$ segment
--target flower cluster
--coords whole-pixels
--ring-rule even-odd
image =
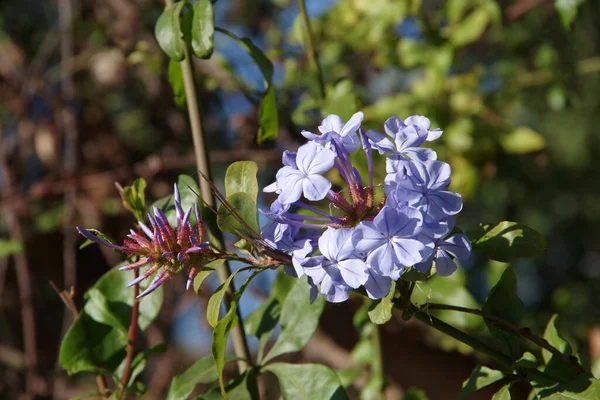
[[[421,146],[440,137],[443,131],[431,128],[429,119],[421,116],[412,116],[404,120],[393,116],[385,122],[384,133],[372,130],[365,132],[361,127],[364,113],[358,112],[345,124],[336,114],[327,116],[318,128],[320,134],[303,131],[302,135],[309,140],[295,152],[286,151],[283,155],[283,166],[276,175],[276,181],[263,190],[279,194],[268,211],[262,212],[272,220],[261,232],[263,237],[272,247],[291,255],[293,267],[286,272],[299,277],[307,274],[313,300],[319,289],[329,302],[344,302],[349,296],[349,291],[363,286],[370,298],[376,299],[384,297],[390,290],[392,281],[399,279],[405,269],[412,266],[422,272],[428,272],[434,261],[437,274],[444,276],[452,274],[457,268],[453,257],[463,260],[470,256],[471,244],[464,234],[453,234],[454,218],[462,209],[461,195],[447,190],[450,183],[451,169],[448,164],[437,160],[437,154],[432,149]],[[383,186],[383,194],[376,193],[373,169],[373,149],[386,156],[386,178],[376,186]],[[350,154],[361,150],[367,160],[368,176],[365,180],[352,163]],[[327,175],[334,168],[348,186],[335,191]],[[318,207],[308,202],[329,202],[329,208]]]
[[[156,274],[147,289],[140,294],[138,298],[142,297],[154,291],[175,274],[185,268],[189,269],[186,289],[190,288],[194,278],[198,273],[200,267],[215,259],[215,254],[209,244],[198,206],[194,207],[197,223],[196,230],[190,221],[191,208],[184,212],[181,205],[179,190],[175,183],[174,190],[174,202],[177,220],[176,228],[171,227],[166,216],[162,210],[155,206],[153,210],[154,215],[148,214],[148,219],[152,229],[139,220],[138,232],[131,230],[123,245],[119,246],[101,238],[89,230],[77,227],[80,234],[92,241],[123,252],[128,258],[134,257],[138,260],[119,269],[122,270],[149,268],[133,281],[127,286],[133,286]]]

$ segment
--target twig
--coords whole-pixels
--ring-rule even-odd
[[[73,299],[75,294],[73,286],[68,293],[65,289],[61,291],[52,280],[49,283],[61,299],[70,312],[74,320],[79,315],[79,311]],[[105,377],[101,374],[96,374],[96,381],[99,392],[103,399],[108,399],[108,388],[107,383]]]
[[[121,381],[121,390],[119,398],[123,398],[125,392],[127,387],[131,371],[131,364],[133,360],[134,352],[134,347],[137,334],[139,307],[140,299],[136,299],[139,294],[139,284],[134,285],[133,301],[133,305],[129,330],[127,349],[126,361],[123,374]],[[139,269],[134,269],[134,279],[139,278]]]
[[[25,397],[29,399],[34,397],[35,393],[35,385],[37,374],[38,357],[36,343],[36,333],[35,316],[32,298],[32,286],[29,266],[24,251],[20,251],[13,255],[15,262],[18,290],[21,310],[24,350],[27,364],[26,381],[26,392]],[[4,177],[3,181],[4,185],[3,191],[5,197],[9,197],[13,195],[13,191],[11,171],[5,153],[5,146],[0,146],[0,170],[4,172]],[[10,239],[19,243],[24,244],[24,240],[20,223],[16,214],[14,211],[9,211],[4,214],[8,225]],[[2,131],[0,127],[0,143],[2,143]]]
[[[212,177],[202,129],[200,112],[189,50],[186,44],[183,45],[185,57],[180,63],[183,78],[194,148],[196,166],[201,173],[211,179]],[[233,328],[231,332],[235,353],[238,358],[238,368],[241,374],[247,369],[251,360],[251,356],[245,335],[240,309],[236,308],[239,323]],[[210,186],[206,180],[200,180],[200,185],[203,201],[207,203],[209,206],[214,207],[216,202]],[[220,283],[224,283],[231,276],[231,270],[229,265],[226,261],[217,271]],[[226,310],[230,309],[231,298],[236,289],[232,282],[229,286],[224,297],[224,302]],[[222,235],[217,230],[215,240],[216,247],[224,248]],[[173,0],[166,0],[166,5],[173,6]]]
[[[585,369],[578,363],[576,359],[570,357],[562,353],[554,347],[546,340],[532,333],[531,328],[521,328],[502,318],[494,315],[488,315],[479,310],[456,306],[432,303],[429,303],[425,306],[430,310],[449,310],[477,315],[485,319],[488,323],[506,331],[516,334],[534,343],[540,347],[548,351],[554,355],[575,368],[579,372],[585,372]]]
[[[317,76],[321,99],[325,101],[326,94],[325,83],[323,74],[322,70],[318,61],[318,56],[317,51],[315,46],[309,19],[308,14],[306,9],[305,0],[298,0],[298,2],[304,26],[306,45],[308,55],[309,59],[312,64],[314,69]]]

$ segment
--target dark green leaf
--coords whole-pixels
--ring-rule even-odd
[[[297,279],[288,275],[281,269],[278,272],[274,282],[271,290],[273,298],[274,297],[278,300],[280,304],[284,303],[288,295],[292,290],[297,283]]]
[[[226,171],[225,180],[225,188],[227,197],[239,192],[245,193],[256,202],[258,191],[258,183],[256,175],[257,175],[258,168],[256,163],[252,161],[239,161],[231,164]]]
[[[177,186],[178,186],[180,194],[181,204],[184,212],[198,204],[202,211],[202,200],[200,196],[201,193],[197,183],[192,177],[183,174],[178,176]],[[173,195],[170,195],[155,202],[154,205],[162,210],[165,214],[171,226],[176,226],[177,222],[176,212]],[[196,223],[195,213],[191,212],[190,221],[192,224]]]
[[[496,392],[492,398],[492,400],[511,400],[511,397],[509,389],[510,387],[509,385],[505,385],[497,392]]]
[[[321,315],[324,308],[324,298],[320,296],[310,305],[309,287],[306,279],[298,279],[295,285],[289,293],[283,305],[280,318],[281,332],[276,342],[269,352],[265,359],[265,362],[281,354],[299,351],[303,349],[316,329]]]
[[[315,364],[300,364],[274,363],[266,366],[262,370],[271,372],[277,376],[284,399],[295,400],[316,400],[321,399],[336,400],[349,399],[335,371],[323,365]]]
[[[279,320],[281,310],[281,306],[278,300],[274,297],[270,297],[247,318],[244,324],[246,335],[255,336],[259,339],[258,364],[262,362],[265,347]]]
[[[210,298],[208,302],[206,316],[209,323],[212,327],[216,327],[217,324],[222,301],[235,275],[240,272],[249,269],[247,268],[242,268],[233,272],[228,278],[225,282],[218,287]]]
[[[509,266],[505,270],[495,287],[490,290],[482,311],[487,315],[492,315],[497,316],[517,326],[520,324],[525,312],[525,308],[523,303],[517,295],[517,283],[516,276],[513,269]],[[514,333],[510,333],[500,329],[490,321],[486,320],[485,322],[493,335],[503,341],[508,347],[513,359],[519,359],[521,354],[520,349],[520,343],[518,338]]]
[[[506,221],[495,224],[483,223],[476,229],[468,233],[468,235],[472,242],[474,250],[483,252],[490,258],[498,261],[507,262],[520,258],[536,257],[542,254],[546,249],[546,242],[542,235],[530,228],[519,223]]]
[[[258,222],[258,213],[255,201],[247,194],[242,192],[238,192],[230,196],[226,199],[236,212],[237,216],[233,214],[222,204],[219,206],[217,220],[218,227],[224,232],[226,232],[253,237],[258,236],[260,229]]]
[[[260,145],[266,141],[275,140],[278,135],[278,115],[275,91],[274,87],[270,85],[261,100],[259,111],[259,121],[260,123],[257,138],[257,143]]]
[[[428,400],[425,391],[421,389],[413,388],[408,388],[404,393],[402,400]]]
[[[578,372],[572,366],[565,361],[554,355],[546,349],[542,349],[542,355],[545,363],[544,372],[548,375],[560,379],[574,379]],[[552,346],[558,350],[563,354],[569,356],[573,354],[572,348],[568,342],[559,335],[556,325],[556,322],[558,317],[555,313],[550,319],[545,329],[543,338]]]
[[[600,381],[587,374],[582,374],[565,383],[548,383],[541,385],[535,382],[533,384],[534,390],[538,399],[551,400],[596,400],[600,399]]]
[[[202,285],[205,279],[213,273],[217,269],[215,268],[220,268],[223,264],[225,260],[221,259],[210,263],[205,267],[200,270],[198,274],[194,279],[193,286],[196,293],[200,294]]]
[[[396,282],[392,282],[392,286],[390,292],[382,299],[378,300],[374,308],[370,311],[368,313],[370,320],[375,324],[383,324],[390,320],[392,316],[392,312],[394,303],[394,296],[395,292]]]
[[[184,50],[185,42],[183,38],[183,34],[181,29],[180,16],[185,3],[183,0],[165,8],[157,21],[155,28],[155,35],[162,50],[173,60],[180,61],[184,59]]]
[[[211,0],[197,0],[193,6],[193,17],[191,31],[191,45],[192,53],[197,57],[204,59],[208,59],[212,54],[214,46],[214,12]]]
[[[124,335],[128,334],[129,321],[126,315],[119,315],[114,312],[104,295],[97,288],[91,288],[86,294],[87,298],[87,302],[85,303],[84,310],[86,314],[96,321],[114,327]],[[126,320],[122,320],[124,316]]]
[[[473,371],[470,377],[463,384],[462,389],[457,398],[457,400],[463,400],[468,398],[473,393],[498,381],[504,378],[504,374],[500,371],[494,370],[484,366],[477,366]]]
[[[184,84],[181,67],[178,61],[170,60],[168,67],[168,79],[174,94],[174,101],[177,106],[181,108],[185,108],[187,103],[186,102],[186,96]]]
[[[130,366],[131,370],[129,381],[127,385],[129,389],[137,390],[138,389],[134,386],[136,378],[138,377],[145,367],[148,359],[152,354],[158,353],[162,353],[166,351],[167,347],[166,343],[163,342],[146,349],[142,352],[138,353],[133,359]],[[128,360],[124,359],[123,360],[116,370],[114,375],[119,382],[121,381],[125,368],[127,361]]]
[[[206,384],[214,382],[218,379],[218,375],[214,360],[212,356],[207,356],[197,361],[183,373],[173,378],[167,397],[167,400],[177,400],[187,398],[192,392],[197,384]]]
[[[525,352],[519,360],[515,361],[514,366],[514,367],[519,368],[536,368],[538,364],[537,358],[533,354],[529,352]]]

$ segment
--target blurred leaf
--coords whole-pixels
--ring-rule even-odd
[[[180,22],[180,16],[183,8],[186,3],[185,1],[180,1],[171,6],[166,6],[156,23],[155,30],[155,36],[161,49],[172,59],[176,61],[180,61],[184,59],[184,48],[185,44]]]
[[[487,8],[480,6],[471,12],[463,19],[452,26],[449,35],[450,42],[455,46],[460,47],[464,46],[477,40],[483,33],[490,21],[490,16],[489,11]]]
[[[296,283],[287,296],[282,307],[280,318],[281,332],[275,343],[265,358],[264,363],[281,354],[300,351],[306,345],[316,329],[321,315],[323,311],[325,302],[323,296],[318,296],[314,302],[310,304],[309,286],[306,279],[297,279]]]
[[[349,399],[335,371],[323,365],[315,364],[302,364],[272,363],[262,369],[271,372],[277,376],[284,399],[289,400],[306,400],[323,399],[336,400]]]
[[[206,384],[214,382],[218,379],[218,375],[214,360],[212,356],[208,356],[200,359],[191,366],[183,373],[173,378],[167,396],[167,400],[177,400],[187,398],[192,392],[197,384]]]
[[[168,67],[168,79],[174,94],[174,101],[177,106],[181,108],[185,108],[187,103],[183,77],[181,67],[178,61],[170,60]]]
[[[281,310],[281,306],[278,300],[274,297],[270,297],[265,301],[255,310],[251,314],[244,322],[245,331],[247,335],[256,336],[259,340],[258,364],[262,361],[264,349],[276,326],[279,321]]]
[[[377,301],[375,307],[370,311],[368,313],[370,320],[375,324],[384,324],[391,319],[394,302],[393,300],[395,294],[396,282],[392,280],[392,285],[390,290],[388,294],[383,298]]]
[[[428,400],[428,399],[424,390],[416,388],[409,387],[404,393],[402,400]]]
[[[358,378],[362,376],[366,372],[360,367],[354,367],[336,371],[338,377],[344,388],[351,386]]]
[[[509,385],[505,385],[497,392],[496,392],[492,398],[492,400],[511,400],[511,397],[509,389],[510,387]]]
[[[504,374],[503,372],[491,369],[485,366],[476,366],[471,375],[463,384],[462,389],[457,398],[457,400],[465,400],[473,393],[494,383],[504,378]]]
[[[207,59],[211,57],[214,46],[214,12],[211,0],[197,0],[193,6],[193,17],[191,31],[191,50],[194,55],[202,59]]]
[[[146,214],[145,195],[146,181],[142,178],[137,178],[131,186],[126,186],[119,191],[125,208],[133,213],[136,219],[143,222],[145,220]]]
[[[541,150],[546,146],[544,137],[537,132],[527,127],[517,127],[515,130],[501,138],[501,145],[504,151],[509,154],[524,154]]]
[[[384,378],[380,375],[373,375],[369,377],[367,382],[364,386],[360,392],[360,400],[380,399],[383,395],[382,391],[384,384]]]
[[[467,233],[473,244],[473,250],[482,252],[490,258],[498,261],[507,262],[520,258],[537,257],[546,251],[546,242],[543,236],[531,228],[516,222],[504,221],[496,224],[482,223],[477,228]]]
[[[516,276],[513,269],[509,266],[505,270],[498,283],[490,290],[482,310],[487,315],[498,316],[518,327],[525,313],[525,308],[523,303],[517,295],[517,283]],[[493,336],[502,340],[507,346],[513,359],[519,359],[521,355],[520,344],[519,339],[516,334],[507,332],[486,319],[485,322]]]
[[[273,86],[270,84],[260,103],[259,114],[259,120],[260,124],[257,137],[257,143],[260,145],[266,141],[275,140],[278,135],[278,115],[275,91]]]
[[[579,6],[583,3],[583,0],[555,0],[555,7],[560,17],[561,21],[563,25],[566,29],[570,29],[571,25],[576,18]]]
[[[600,356],[597,356],[593,361],[591,367],[591,371],[593,375],[596,379],[600,379]]]
[[[231,164],[227,169],[225,177],[225,188],[227,197],[239,192],[245,193],[256,202],[258,191],[258,183],[256,175],[257,175],[258,168],[256,163],[252,161],[239,161]]]
[[[0,239],[0,258],[6,258],[14,254],[20,253],[23,251],[23,247],[21,243],[13,240],[7,239]],[[88,240],[87,242],[94,243]],[[84,247],[86,246],[81,245]]]
[[[258,222],[258,213],[256,203],[248,193],[239,192],[229,196],[226,199],[238,215],[233,214],[222,204],[219,206],[217,220],[218,226],[222,232],[228,232],[238,235],[243,235],[253,237],[257,236],[260,232],[260,228]]]
[[[352,81],[349,79],[343,79],[336,83],[333,87],[329,86],[327,87],[325,100],[322,113],[325,115],[330,114],[335,114],[341,117],[345,121],[349,120],[352,115],[358,110],[358,103],[357,92]]]
[[[374,347],[373,342],[370,337],[365,337],[360,340],[353,349],[351,353],[351,357],[353,361],[359,365],[363,365],[366,366],[370,365],[373,359]]]

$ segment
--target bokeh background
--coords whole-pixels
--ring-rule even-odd
[[[388,116],[427,115],[445,134],[433,147],[453,168],[453,190],[461,193],[466,203],[458,223],[465,230],[482,221],[514,220],[529,225],[547,237],[548,251],[540,258],[515,262],[519,293],[528,310],[526,323],[539,333],[552,313],[560,313],[560,331],[591,360],[600,354],[600,136],[600,5],[597,1],[535,0],[496,1],[486,0],[306,0],[327,85],[327,100],[320,111],[318,82],[305,52],[298,6],[294,0],[220,0],[215,3],[216,25],[252,39],[274,63],[279,119],[279,138],[261,147],[256,145],[258,103],[264,86],[259,69],[232,39],[216,32],[214,56],[209,60],[194,60],[204,126],[215,181],[219,184],[229,163],[240,159],[257,161],[261,185],[273,182],[282,151],[302,144],[301,129],[316,130],[323,111],[347,118],[359,109],[365,113],[364,127],[380,129]],[[74,225],[97,228],[115,238],[122,238],[135,220],[123,207],[113,182],[128,185],[139,175],[147,180],[150,201],[168,195],[179,173],[195,174],[189,125],[176,80],[169,83],[168,60],[154,40],[154,25],[165,4],[155,0],[4,0],[0,5],[0,363],[0,399],[17,399],[29,384],[38,398],[68,398],[94,390],[94,375],[69,377],[56,365],[60,339],[72,320],[50,282],[60,289],[74,287],[76,304],[82,306],[84,292],[119,259],[116,254],[93,245],[78,251],[83,239],[75,234]],[[476,363],[489,363],[451,339],[441,337],[418,323],[397,318],[382,327],[387,398],[399,398],[408,387],[421,388],[430,399],[453,399]],[[184,278],[177,277],[165,285],[165,301],[160,316],[138,343],[138,348],[166,341],[169,350],[154,357],[141,378],[148,388],[145,398],[162,399],[172,377],[210,350],[210,329],[203,314],[213,281],[201,297],[183,291]],[[352,351],[358,340],[351,317],[362,302],[353,300],[327,307],[319,329],[303,353],[289,356],[288,360],[322,362],[340,370],[361,363],[361,356]],[[477,307],[507,265],[476,255],[453,277],[421,284],[416,294],[419,299]],[[240,306],[246,316],[269,294],[273,275],[261,274]],[[444,317],[462,328],[479,334],[485,330],[481,320],[448,314]],[[357,379],[349,390],[356,397],[364,383]],[[513,397],[526,396],[527,386],[514,388]],[[263,197],[259,206],[267,207],[272,198]],[[488,399],[493,390],[472,398]]]

